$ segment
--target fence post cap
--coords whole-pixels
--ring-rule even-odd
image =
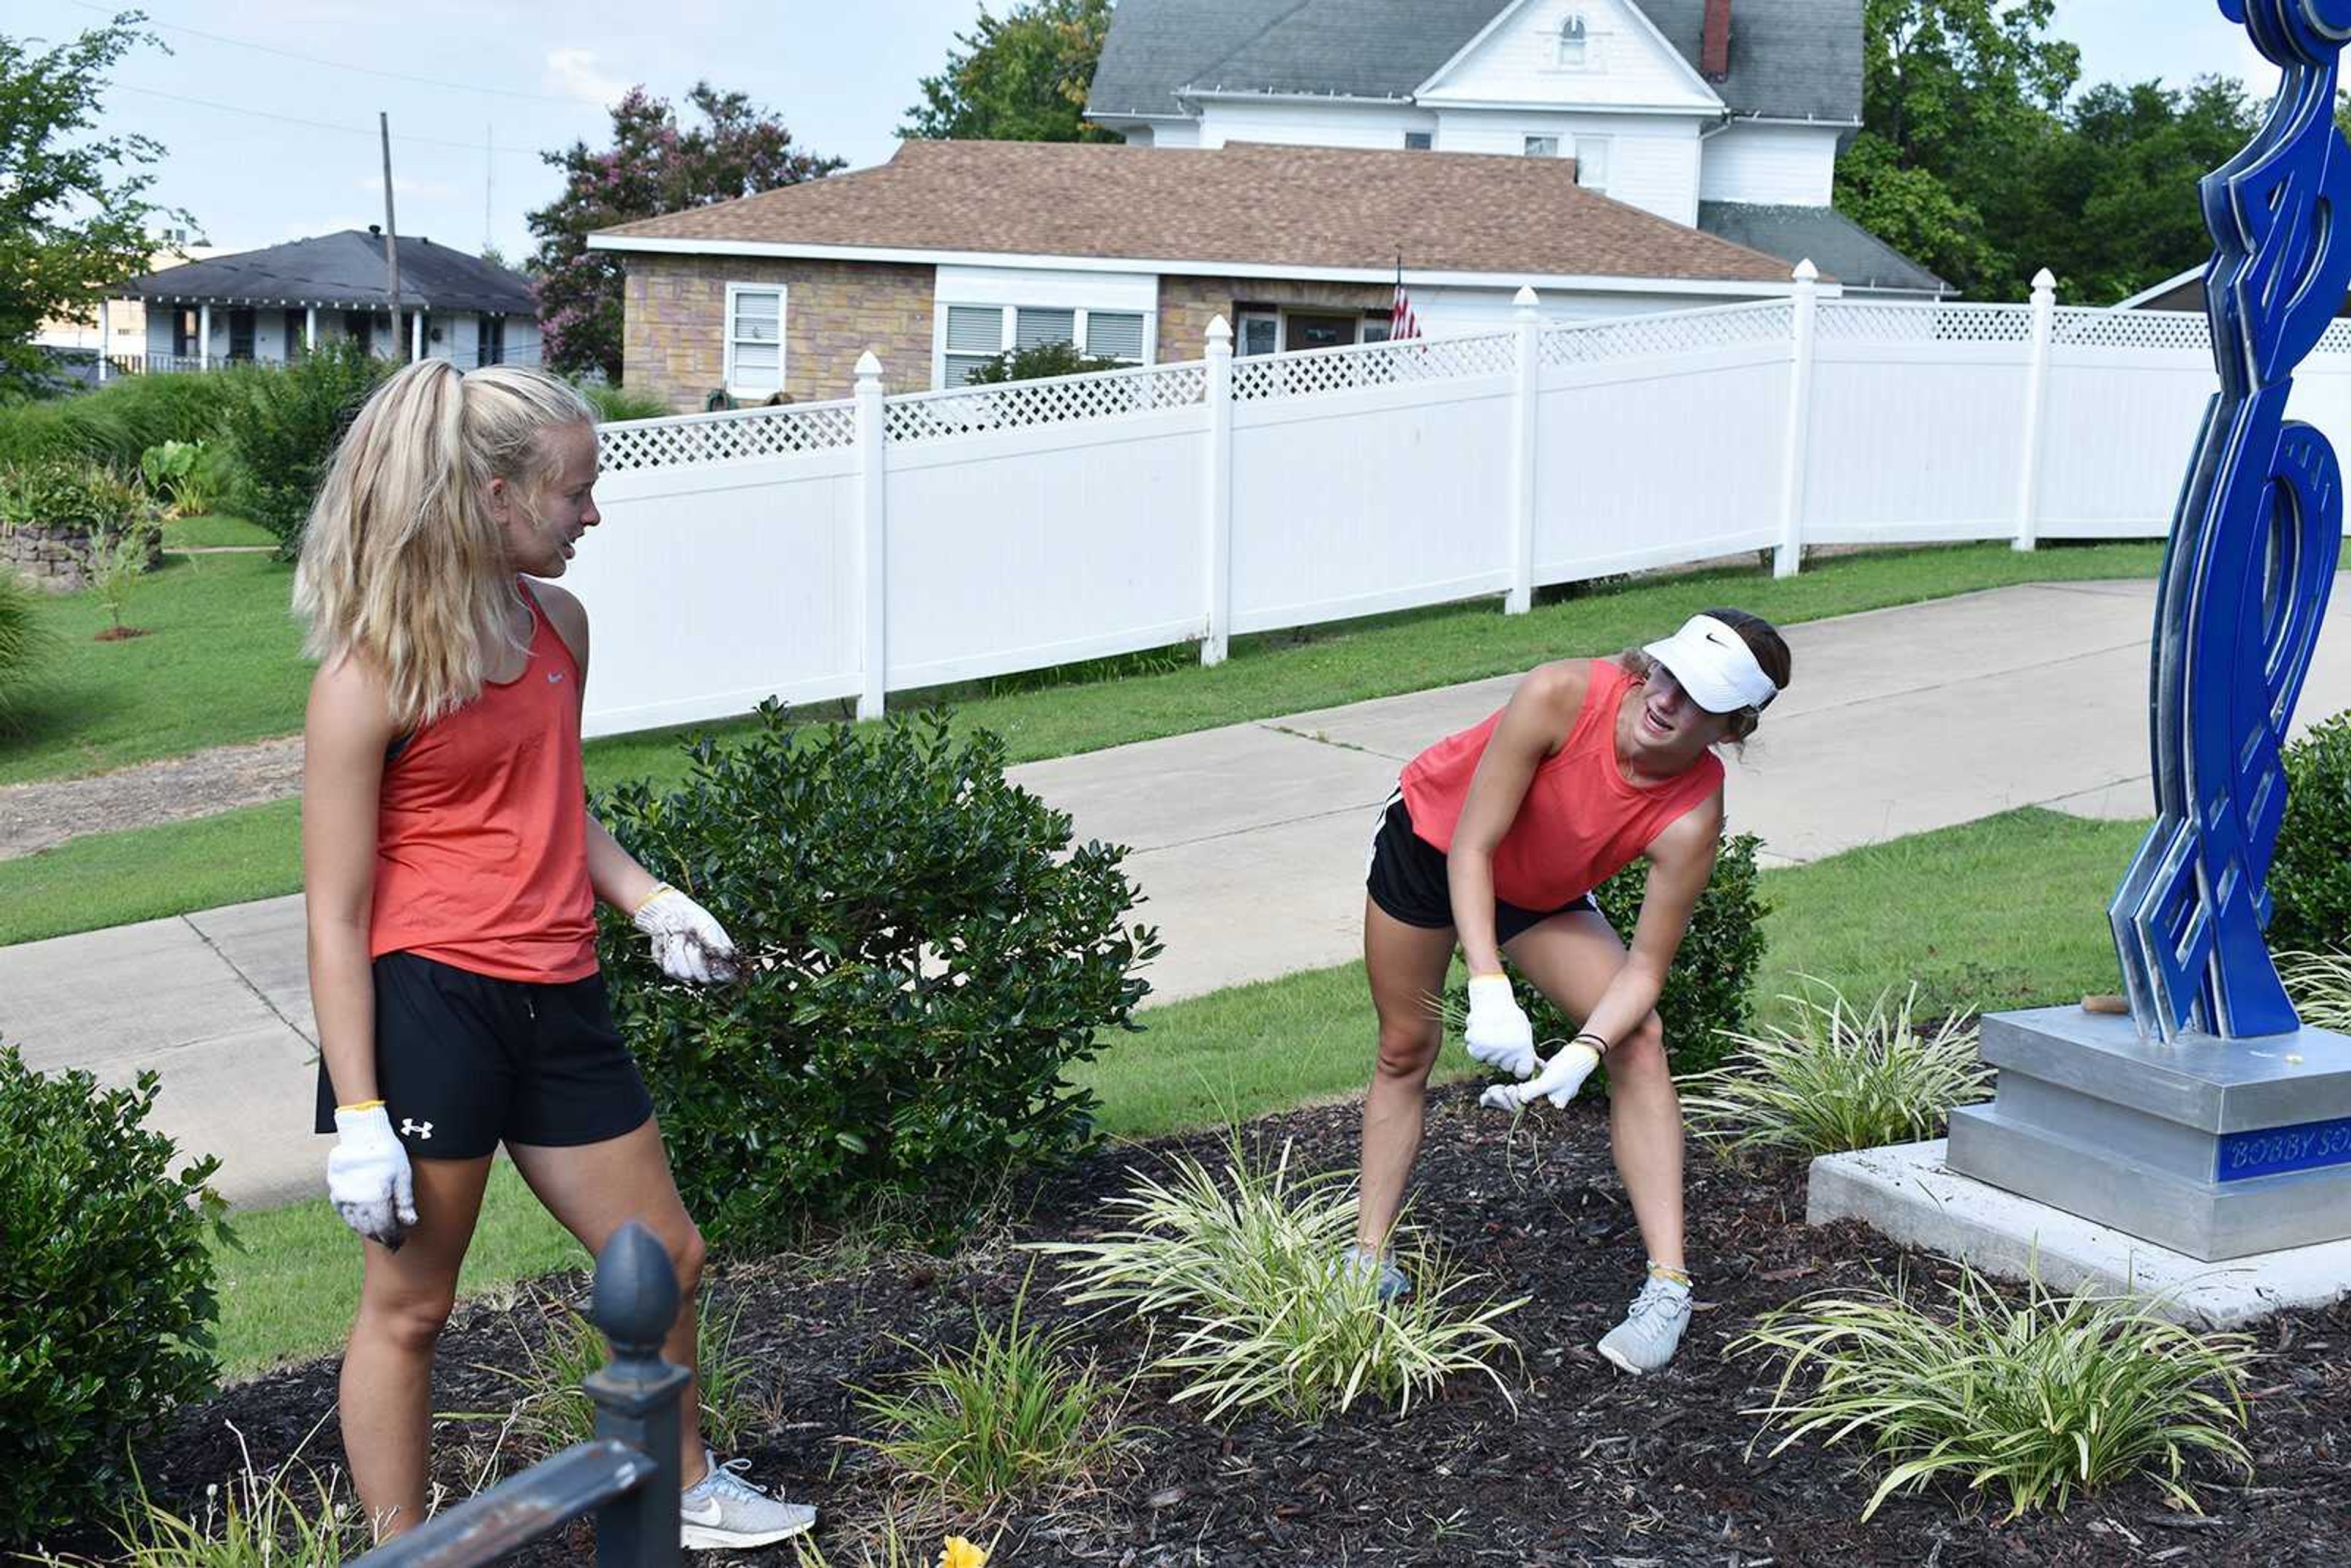
[[[1813,261],[1808,256],[1799,262],[1792,274],[1794,280],[1801,284],[1810,284],[1816,283],[1820,276],[1820,272]]]
[[[2057,280],[2053,273],[2046,267],[2043,267],[2035,275],[2032,280],[2033,291],[2038,294],[2053,292]]]
[[[1522,310],[1536,308],[1539,304],[1539,297],[1536,292],[1531,286],[1521,285],[1513,296],[1513,304]]]
[[[1213,316],[1205,334],[1210,342],[1228,344],[1233,340],[1233,329],[1222,313]]]
[[[621,1353],[649,1355],[657,1351],[676,1317],[680,1303],[680,1287],[666,1250],[645,1225],[632,1219],[615,1233],[598,1258],[593,1284],[591,1315],[595,1324]]]
[[[884,367],[872,350],[868,349],[862,353],[854,367],[855,375],[862,380],[882,378]]]

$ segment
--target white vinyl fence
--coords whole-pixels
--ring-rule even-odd
[[[879,714],[887,693],[1196,640],[1207,664],[1222,660],[1229,636],[1493,594],[1521,612],[1538,586],[1767,549],[1792,573],[1806,544],[2161,537],[2216,379],[2206,322],[2195,314],[2056,308],[2046,278],[2031,305],[1850,303],[1823,297],[1802,270],[1792,299],[1587,323],[1545,323],[1525,290],[1515,327],[1502,331],[1236,360],[1220,319],[1200,361],[1001,386],[884,397],[870,354],[852,400],[605,425],[600,527],[569,573],[595,612],[600,656],[586,723],[600,735],[737,714],[772,695],[790,703],[855,697],[861,714]],[[2304,370],[2294,412],[2351,445],[2351,325],[2338,325]]]

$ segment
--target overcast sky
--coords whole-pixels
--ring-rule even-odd
[[[977,19],[978,0],[585,0],[557,6],[505,0],[406,0],[397,6],[350,0],[152,0],[148,16],[172,53],[144,47],[119,66],[105,108],[108,128],[152,135],[168,148],[155,194],[191,212],[213,243],[238,250],[380,220],[382,207],[376,111],[391,114],[398,220],[401,230],[476,249],[487,239],[514,259],[530,249],[522,214],[555,193],[558,181],[536,154],[582,138],[600,143],[608,122],[603,107],[633,82],[676,100],[701,77],[780,111],[800,146],[863,166],[887,160],[920,77],[938,70],[956,34]],[[2058,31],[2083,46],[2086,79],[2161,78],[2177,83],[2209,71],[2246,77],[2262,64],[2210,0],[2058,0]],[[0,0],[0,33],[58,40],[113,13],[93,0]]]

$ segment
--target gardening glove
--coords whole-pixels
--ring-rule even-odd
[[[632,922],[651,939],[653,956],[658,967],[671,978],[702,984],[732,982],[739,973],[736,945],[717,921],[695,901],[666,883],[662,883],[634,912]]]
[[[1511,982],[1505,974],[1473,976],[1468,983],[1468,1012],[1464,1039],[1470,1057],[1519,1079],[1528,1078],[1539,1066],[1530,1020],[1518,1004]]]
[[[1573,1101],[1587,1078],[1601,1061],[1601,1052],[1588,1040],[1579,1039],[1565,1045],[1530,1082],[1491,1085],[1481,1094],[1480,1103],[1486,1107],[1517,1112],[1538,1099],[1547,1098],[1554,1107],[1564,1108]]]
[[[406,1150],[393,1130],[385,1108],[380,1102],[359,1109],[336,1108],[335,1118],[339,1141],[328,1158],[329,1196],[340,1218],[358,1234],[396,1251],[418,1219],[413,1198],[412,1166]]]

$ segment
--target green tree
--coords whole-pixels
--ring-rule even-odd
[[[683,129],[670,103],[634,87],[612,108],[612,144],[599,152],[582,141],[542,158],[565,172],[564,191],[549,205],[528,214],[527,223],[538,246],[530,268],[538,294],[545,361],[550,367],[568,373],[600,372],[616,384],[622,376],[624,273],[617,256],[588,248],[590,234],[617,225],[732,200],[831,173],[845,163],[798,149],[781,120],[754,106],[743,92],[721,92],[702,81],[687,96],[705,123]]]
[[[165,217],[190,221],[145,199],[153,176],[138,172],[163,156],[162,144],[141,135],[86,136],[97,124],[109,71],[131,49],[161,41],[141,28],[143,14],[126,10],[107,24],[37,54],[25,41],[0,33],[0,402],[53,390],[45,358],[31,342],[43,320],[87,313],[108,289],[145,270],[156,222]]]
[[[2011,298],[2041,263],[2023,259],[2020,235],[1995,220],[1994,211],[2012,200],[2013,181],[2062,131],[2059,110],[2080,75],[2077,47],[2049,36],[2055,0],[1865,0],[1864,128],[1840,164],[1835,198],[1837,208],[1971,295]]]
[[[983,7],[975,31],[958,36],[942,74],[920,81],[924,102],[911,107],[900,133],[904,138],[1058,141],[1111,141],[1117,136],[1084,120],[1082,112],[1111,19],[1113,0],[1025,0],[998,20]]]

